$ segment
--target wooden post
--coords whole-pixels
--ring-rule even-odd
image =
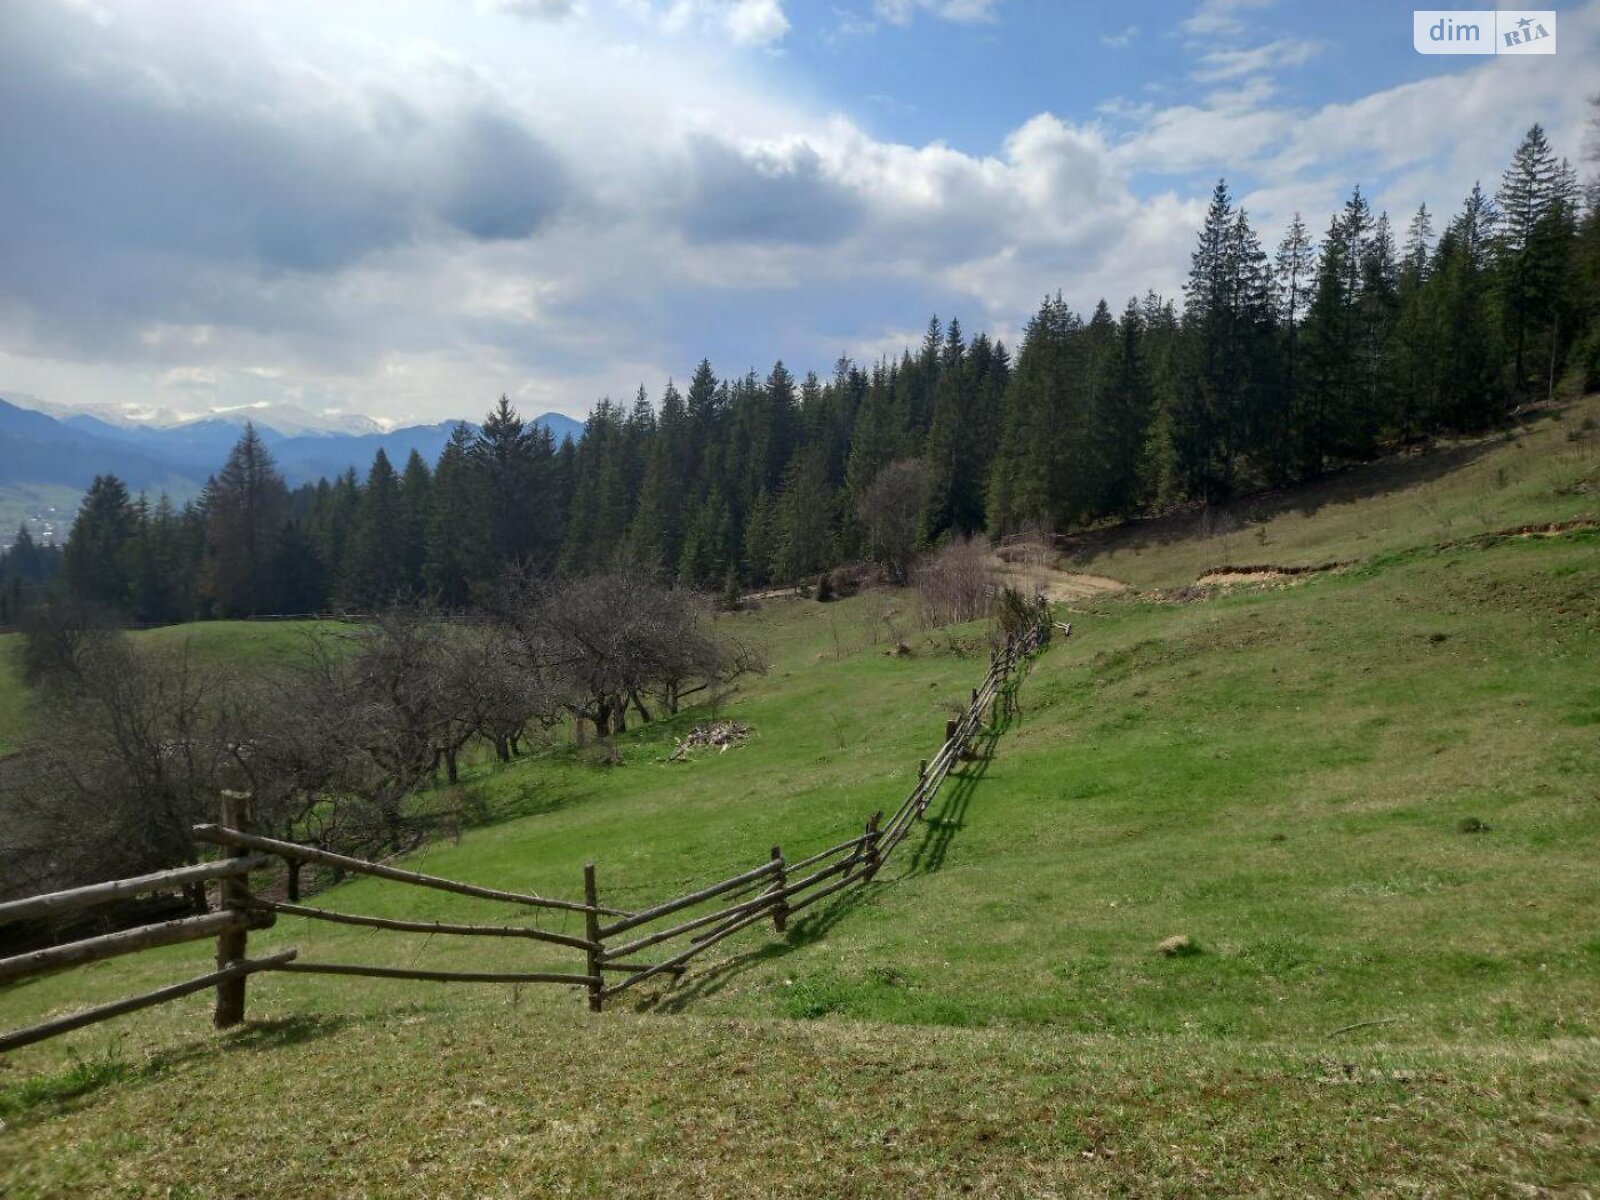
[[[220,1030],[242,1023],[245,1013],[247,976],[241,972],[221,980],[217,983],[213,1025]],[[254,797],[247,793],[224,791],[221,795],[221,824],[247,833],[254,820]],[[223,971],[246,958],[248,932],[242,925],[237,929],[225,931],[218,936],[216,960],[218,970]],[[224,878],[218,886],[221,909],[246,915],[251,897],[247,877]],[[251,852],[242,848],[229,848],[228,857],[246,857]]]
[[[883,814],[881,810],[874,813],[867,823],[865,832],[866,840],[864,844],[866,864],[864,879],[870,879],[875,875],[881,864],[879,853],[879,828]]]
[[[951,719],[946,722],[944,742],[948,743],[955,737],[958,724],[957,720]]]
[[[594,863],[588,862],[584,869],[584,884],[586,937],[591,947],[586,951],[588,983],[588,1004],[591,1012],[600,1013],[603,1009],[603,994],[604,986],[601,968],[601,941],[596,876]]]
[[[781,893],[787,885],[786,870],[780,846],[774,845],[771,850],[771,858],[777,865],[771,889]],[[782,934],[786,929],[788,907],[786,899],[780,899],[774,906],[772,913],[775,932]]]
[[[927,809],[929,803],[927,769],[927,760],[920,760],[918,767],[918,787],[919,795],[917,807],[917,815],[920,820]]]

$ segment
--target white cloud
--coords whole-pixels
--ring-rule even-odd
[[[1124,48],[1131,44],[1140,31],[1138,25],[1130,25],[1118,33],[1102,36],[1101,42],[1108,47],[1117,49]]]
[[[581,8],[581,0],[488,0],[489,7],[513,16],[536,20],[560,20],[577,14]]]
[[[1270,7],[1276,0],[1201,0],[1194,13],[1180,25],[1185,32],[1202,37],[1209,37],[1239,33],[1247,26],[1243,15],[1246,11]]]
[[[995,20],[1001,0],[874,0],[873,11],[880,19],[896,25],[908,25],[917,13],[922,12],[947,20],[966,23],[977,23]]]
[[[727,37],[736,45],[750,47],[768,47],[780,42],[790,29],[790,23],[784,11],[784,0],[618,0],[619,7],[671,35],[680,35],[694,31],[714,31]]]
[[[738,45],[768,45],[779,40],[788,32],[790,25],[784,13],[781,0],[736,0],[725,15],[725,23],[730,35]]]
[[[1490,60],[1333,106],[1288,108],[1263,71],[1224,69],[1210,93],[1177,105],[1105,101],[1102,121],[1042,112],[1022,120],[989,153],[875,137],[856,121],[791,97],[765,57],[737,45],[773,46],[782,5],[680,0],[629,9],[591,4],[586,19],[530,23],[479,17],[457,36],[368,37],[388,6],[354,8],[343,33],[320,5],[301,9],[302,23],[263,33],[259,11],[212,5],[170,17],[161,6],[105,24],[29,8],[0,47],[0,111],[32,111],[34,120],[0,123],[9,182],[0,207],[0,385],[64,400],[112,395],[153,406],[185,387],[228,405],[293,400],[308,408],[439,418],[477,414],[503,390],[528,407],[580,413],[596,398],[682,375],[705,353],[724,372],[763,366],[781,354],[799,369],[885,349],[932,310],[974,329],[1017,330],[1045,293],[1061,288],[1079,308],[1152,288],[1176,294],[1213,177],[1228,173],[1268,239],[1296,207],[1316,230],[1356,181],[1398,215],[1425,199],[1442,218],[1476,177],[1492,185],[1526,124],[1542,119],[1563,152],[1578,153],[1600,4],[1562,15],[1563,54],[1547,59]],[[100,201],[65,203],[85,182]]]
[[[1192,74],[1200,82],[1218,82],[1302,65],[1318,55],[1324,48],[1321,43],[1306,39],[1283,38],[1249,48],[1216,49],[1204,53],[1201,58],[1201,67]]]

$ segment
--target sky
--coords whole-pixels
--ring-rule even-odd
[[[1555,56],[1421,56],[1412,47],[1412,10],[1389,3],[1205,0],[1095,4],[1050,0],[214,0],[0,0],[0,394],[188,413],[270,402],[405,423],[479,417],[502,392],[526,412],[586,413],[596,400],[684,381],[703,356],[723,375],[787,365],[826,374],[841,354],[866,363],[916,343],[932,314],[1015,341],[1042,297],[1060,291],[1081,311],[1151,290],[1179,298],[1197,228],[1215,180],[1224,175],[1270,248],[1295,210],[1318,232],[1356,184],[1403,229],[1419,202],[1445,220],[1477,179],[1492,190],[1527,126],[1542,122],[1560,153],[1581,158],[1591,95],[1600,91],[1600,0],[1559,7]]]

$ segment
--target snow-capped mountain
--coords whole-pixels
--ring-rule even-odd
[[[184,409],[155,407],[135,402],[116,403],[60,404],[21,394],[8,394],[6,398],[16,405],[48,414],[67,424],[83,424],[88,421],[123,429],[173,429],[204,422],[223,422],[240,427],[249,422],[287,437],[312,436],[357,436],[386,433],[402,423],[334,409],[316,411],[287,403],[262,401],[242,405]]]
[[[270,404],[196,413],[147,411],[134,406],[54,404],[23,393],[0,394],[0,530],[14,529],[19,519],[39,520],[40,495],[48,494],[54,521],[69,523],[79,498],[97,474],[117,474],[134,492],[165,493],[180,501],[197,494],[209,476],[220,469],[246,421],[253,422],[291,487],[333,477],[353,468],[363,478],[380,448],[398,470],[414,450],[433,465],[457,422],[385,428],[384,423],[363,416],[330,412],[314,413],[288,405]],[[560,439],[581,437],[582,424],[561,414],[549,413],[533,420]]]

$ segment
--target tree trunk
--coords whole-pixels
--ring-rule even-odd
[[[286,894],[288,902],[293,903],[298,902],[301,897],[300,874],[303,863],[297,859],[285,859],[287,878]]]
[[[459,782],[458,763],[458,749],[453,747],[445,750],[444,754],[448,781],[451,785]]]

